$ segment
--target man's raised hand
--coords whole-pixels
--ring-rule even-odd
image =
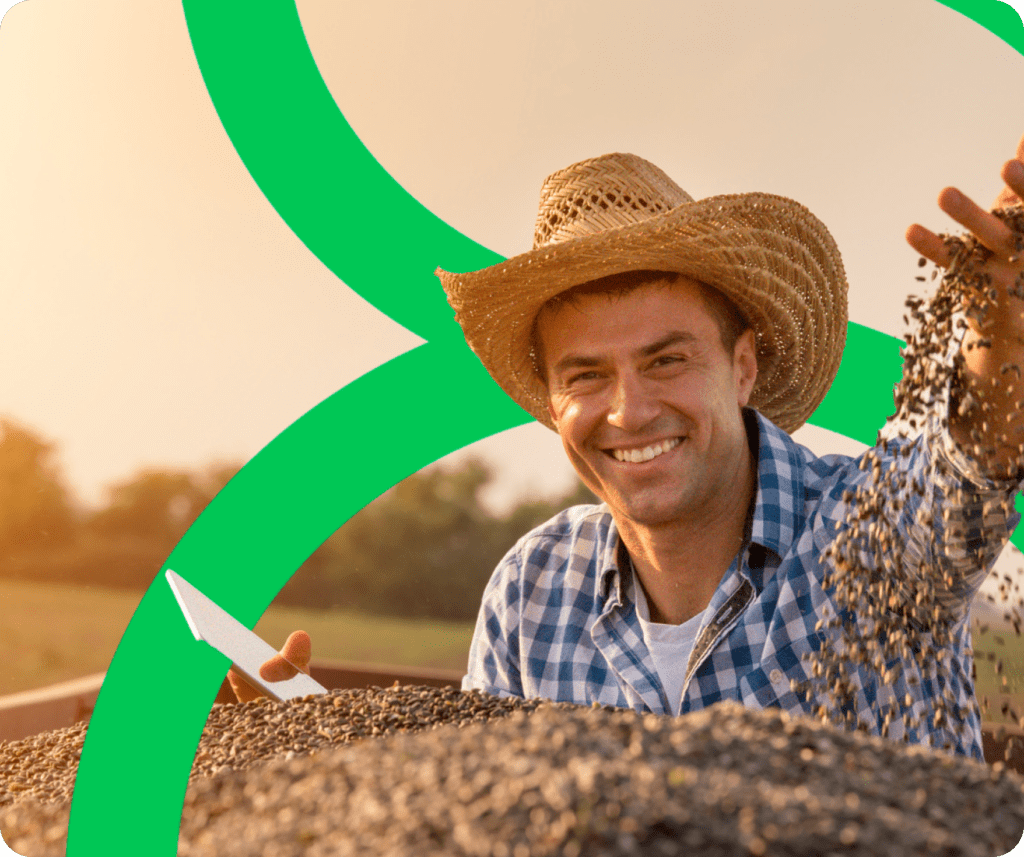
[[[986,401],[986,409],[950,414],[950,431],[964,450],[976,448],[990,450],[978,463],[992,476],[1003,477],[1013,474],[1023,463],[1019,447],[1024,441],[1024,414],[1018,406],[1024,395],[1024,378],[1019,380],[1015,372],[1007,385],[1006,367],[1017,366],[1024,375],[1024,301],[1012,295],[1024,275],[1024,254],[1017,249],[1015,233],[999,218],[982,208],[956,188],[947,187],[938,195],[939,208],[975,236],[993,255],[977,269],[992,278],[987,286],[995,290],[996,313],[988,313],[982,326],[973,318],[968,319],[970,327],[964,338],[964,382],[976,399]],[[1001,171],[1004,186],[994,201],[993,209],[1020,203],[1024,196],[1024,140],[1023,136],[1017,146],[1016,157],[1005,163]],[[948,267],[954,255],[937,234],[915,223],[907,230],[906,239],[916,251],[939,266]]]

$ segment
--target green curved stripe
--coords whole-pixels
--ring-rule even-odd
[[[441,457],[479,438],[532,419],[501,392],[482,368],[447,345],[428,344],[399,357],[350,384],[299,419],[251,460],[207,508],[175,549],[165,566],[180,572],[251,628],[294,570],[344,521],[390,486]],[[173,854],[188,775],[202,729],[229,663],[221,655],[193,639],[165,581],[159,576],[141,601],[114,656],[94,712],[82,757],[72,806],[68,854],[92,853],[101,842],[106,854]],[[393,404],[381,392],[397,390]]]
[[[456,448],[531,419],[501,393],[463,343],[432,272],[439,263],[450,270],[468,270],[497,262],[499,257],[444,224],[399,187],[359,142],[329,95],[306,44],[294,4],[185,0],[184,8],[196,56],[214,104],[241,159],[271,203],[309,249],[365,299],[429,342],[356,380],[296,421],[253,459],[207,508],[176,548],[167,562],[251,627],[300,563],[353,513],[396,482]],[[79,769],[69,829],[68,855],[174,855],[187,777],[203,725],[228,663],[204,644],[194,643],[161,575],[140,603],[111,663],[92,718]],[[811,421],[869,443],[892,407],[891,388],[899,376],[898,340],[853,324],[837,382]],[[989,2],[947,4],[967,14],[994,6]],[[1005,16],[992,27],[1010,42],[1009,21]]]
[[[232,142],[250,174],[287,225],[322,262],[375,307],[425,340],[462,337],[433,271],[440,263],[461,264],[466,271],[497,263],[501,257],[464,236],[431,213],[394,181],[358,139],[332,98],[309,49],[294,4],[188,0],[184,6],[193,46],[213,103]]]
[[[855,323],[849,323],[846,343],[838,373],[827,395],[808,421],[812,424],[845,435],[868,445],[874,445],[878,431],[894,410],[893,388],[900,378],[902,370],[902,358],[899,353],[902,341],[889,335]]]
[[[973,20],[1002,39],[1019,53],[1024,54],[1024,28],[1021,18],[1013,7],[999,0],[937,0],[940,4],[948,7]]]

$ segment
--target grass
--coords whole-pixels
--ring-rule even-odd
[[[105,670],[142,594],[93,586],[47,584],[0,580],[0,691],[0,695],[38,688]],[[457,670],[465,669],[473,623],[450,623],[369,616],[352,612],[307,610],[271,606],[255,630],[272,645],[279,648],[290,631],[301,628],[312,635],[314,658]]]
[[[989,711],[981,713],[984,721],[1008,723],[1019,723],[1014,719],[1003,715],[1000,710],[1004,700],[1017,711],[1018,717],[1024,717],[1024,637],[1017,637],[1012,630],[1005,631],[988,631],[982,634],[975,630],[973,636],[976,671],[976,691],[979,701],[986,695],[989,700]],[[1002,661],[1002,672],[997,673],[995,668],[998,661]]]
[[[397,665],[426,667],[465,671],[473,628],[473,623],[462,623],[380,617],[341,611],[320,612],[295,608],[271,607],[256,625],[255,631],[273,646],[278,649],[292,630],[301,629],[310,633],[313,644],[313,657],[318,660],[340,660]]]
[[[105,670],[141,596],[136,593],[99,587],[0,581],[0,695],[36,688]],[[300,628],[311,634],[315,659],[334,660],[458,670],[464,670],[473,629],[471,623],[452,623],[371,616],[352,612],[324,611],[272,606],[256,626],[256,631],[274,647],[279,647],[290,632]],[[987,695],[992,705],[984,720],[1005,721],[999,711],[1004,697],[1024,716],[1024,640],[1010,632],[975,633],[978,696]],[[996,675],[990,652],[1003,662],[1002,675]]]

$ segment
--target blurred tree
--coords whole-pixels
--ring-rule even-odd
[[[563,510],[575,505],[596,504],[601,501],[577,478],[573,487],[563,495],[552,498],[543,498],[524,501],[516,505],[501,522],[501,534],[500,539],[506,546],[506,550],[512,547],[518,539],[535,527],[553,517]]]
[[[240,468],[238,464],[216,463],[194,472],[148,469],[108,488],[108,505],[79,518],[75,538],[62,541],[30,544],[24,538],[19,553],[1,558],[0,573],[11,579],[70,582],[139,589],[149,586],[169,554],[199,513]],[[9,504],[0,489],[0,502],[5,513]],[[0,515],[0,527],[9,520]],[[0,462],[4,459],[0,443]]]
[[[103,536],[130,536],[173,547],[204,506],[203,496],[189,472],[146,469],[108,489],[108,505],[92,515],[88,523],[91,530]]]
[[[243,465],[239,462],[216,461],[208,465],[198,472],[195,477],[197,487],[206,499],[204,506],[218,494],[241,469]]]
[[[7,558],[23,552],[64,545],[75,539],[78,523],[77,512],[65,487],[60,469],[55,460],[57,447],[26,427],[4,417],[0,422],[0,558]]]
[[[485,463],[472,459],[456,468],[431,467],[406,479],[355,515],[316,551],[280,593],[279,603],[327,607],[334,606],[399,616],[467,620],[475,618],[485,585],[499,560],[525,532],[573,503],[594,502],[592,495],[580,484],[564,497],[523,503],[501,518],[491,515],[480,502],[480,492],[494,476]]]
[[[88,526],[93,533],[107,537],[129,537],[159,544],[165,553],[169,553],[206,506],[238,471],[241,465],[216,463],[197,473],[180,470],[143,469],[127,480],[113,485],[108,490],[108,505],[89,517]]]
[[[522,502],[505,515],[495,516],[480,502],[481,491],[493,480],[493,471],[483,461],[471,459],[456,467],[435,466],[410,476],[362,510],[323,544],[285,586],[277,603],[319,608],[342,607],[388,615],[472,621],[477,613],[483,588],[500,559],[525,532],[572,504],[596,502],[580,482],[563,497]],[[196,470],[147,468],[108,488],[107,506],[81,517],[71,504],[54,461],[55,446],[8,420],[2,420],[0,462],[0,573],[17,579],[73,581],[139,589],[149,585],[171,551],[203,509],[241,468],[239,463],[215,463]]]

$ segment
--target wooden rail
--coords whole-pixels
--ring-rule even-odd
[[[16,740],[50,730],[67,727],[90,717],[105,673],[97,673],[77,679],[52,685],[41,689],[11,694],[0,698],[0,740]]]

